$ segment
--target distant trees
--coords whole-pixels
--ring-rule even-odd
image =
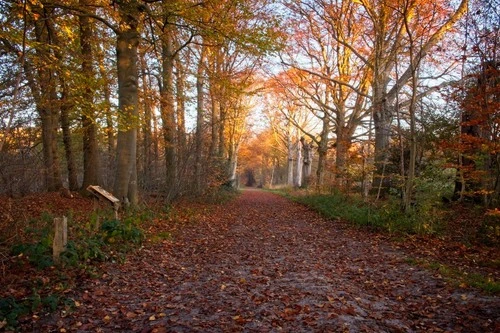
[[[432,2],[422,0],[394,1],[283,1],[283,7],[288,13],[287,35],[288,39],[287,47],[280,53],[281,72],[273,74],[270,80],[274,86],[282,86],[279,90],[274,89],[270,94],[278,94],[288,101],[286,108],[301,110],[317,117],[316,123],[322,124],[322,130],[306,131],[294,124],[304,135],[314,142],[316,175],[314,180],[318,188],[333,187],[343,190],[357,184],[363,194],[370,186],[377,197],[384,197],[391,188],[400,193],[405,207],[410,207],[415,197],[416,178],[419,174],[418,165],[424,155],[418,141],[427,125],[426,99],[453,80],[449,76],[459,63],[448,56],[460,48],[446,38],[466,12],[468,1],[461,1],[453,6],[444,1]],[[396,143],[400,145],[399,167],[394,165],[391,155]],[[362,155],[362,172],[352,164],[360,161]],[[353,182],[353,173],[364,177]],[[325,171],[329,180],[325,181]]]

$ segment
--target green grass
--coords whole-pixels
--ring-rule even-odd
[[[398,200],[389,200],[376,205],[367,202],[358,197],[344,195],[340,192],[326,195],[320,194],[298,195],[292,195],[285,191],[277,191],[277,193],[284,195],[297,202],[304,204],[328,218],[345,220],[357,226],[368,227],[372,229],[386,231],[392,233],[423,234],[434,234],[440,231],[439,213],[432,207],[419,207],[408,213],[402,212]]]
[[[406,262],[411,265],[416,266],[420,266],[432,271],[439,273],[446,281],[456,287],[471,287],[479,289],[489,294],[496,295],[500,295],[500,283],[491,278],[478,273],[468,273],[442,263],[422,259],[408,258],[407,257]]]

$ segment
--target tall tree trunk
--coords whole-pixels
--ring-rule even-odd
[[[330,128],[330,122],[329,118],[325,115],[322,120],[322,130],[318,147],[318,166],[316,172],[316,191],[320,191],[324,184],[324,174],[327,156],[328,148],[328,136]]]
[[[137,28],[139,15],[138,10],[138,4],[136,0],[131,0],[120,3],[119,9],[122,19],[121,26],[125,28],[118,33],[116,49],[117,53],[118,89],[118,93],[120,116],[118,120],[118,130],[116,154],[116,171],[114,189],[114,194],[123,202],[129,201],[132,205],[136,205],[138,200],[136,188],[137,184],[135,180],[136,172],[136,144],[138,120],[138,81],[137,60],[138,62],[137,50],[139,42],[139,34]]]
[[[236,188],[237,184],[237,176],[238,156],[238,152],[239,146],[237,143],[231,142],[230,144],[230,148],[228,152],[228,172],[229,184],[232,188]]]
[[[186,78],[184,66],[178,54],[175,58],[176,70],[176,103],[177,133],[178,151],[177,153],[179,160],[186,158],[186,145],[187,143],[186,138],[185,115],[185,105],[186,101],[185,90],[185,82]]]
[[[151,84],[146,71],[146,61],[143,54],[140,58],[141,70],[141,74],[143,93],[142,91],[143,100],[142,98],[144,114],[142,133],[143,169],[144,184],[150,185],[152,178],[152,165],[153,157],[152,146],[153,142],[152,133],[152,109]]]
[[[81,70],[84,80],[85,86],[82,92],[82,97],[83,101],[82,106],[83,150],[83,157],[84,171],[82,187],[84,190],[90,185],[97,185],[101,184],[99,172],[100,173],[99,153],[96,117],[94,109],[94,93],[93,83],[95,79],[93,64],[92,38],[94,38],[91,23],[88,16],[79,16],[81,55]],[[80,4],[84,6],[88,4],[88,0],[80,0]]]
[[[50,37],[53,33],[50,15],[47,11],[38,7],[34,7],[40,17],[35,23],[35,35],[37,43],[36,54],[40,58],[43,65],[38,67],[38,81],[40,94],[37,105],[41,120],[42,126],[42,137],[46,185],[47,191],[54,191],[58,190],[62,187],[62,183],[59,159],[57,149],[57,134],[59,115],[58,107],[59,103],[56,90],[57,86],[57,76],[51,62],[54,57],[50,49],[51,45],[51,41]]]
[[[218,132],[218,156],[221,160],[225,157],[226,153],[226,140],[225,136],[226,114],[227,110],[226,112],[225,102],[220,100],[219,105],[219,110],[218,117],[219,121]],[[220,97],[223,98],[225,97]]]
[[[288,119],[287,139],[286,137],[287,143],[287,153],[288,157],[287,166],[287,184],[288,186],[292,186],[294,185],[293,172],[294,167],[293,165],[294,157],[293,144],[291,130],[291,123]]]
[[[294,185],[296,187],[301,187],[302,185],[302,177],[303,167],[302,146],[302,142],[298,140],[297,139],[296,146],[296,171]]]
[[[203,147],[203,141],[204,133],[203,129],[204,109],[204,76],[205,48],[203,45],[200,52],[200,58],[198,63],[196,81],[197,107],[196,125],[195,144],[196,148],[195,163],[196,192],[200,193],[202,190],[202,169]]]
[[[211,127],[211,138],[209,150],[209,155],[213,160],[218,154],[218,140],[220,120],[218,114],[219,109],[219,105],[218,96],[214,92],[215,89],[212,87],[213,83],[211,82],[210,92],[211,104],[211,123],[210,121]]]
[[[177,188],[176,182],[177,172],[176,139],[176,124],[174,103],[175,99],[174,90],[174,78],[173,74],[175,53],[174,52],[174,35],[173,27],[167,24],[162,41],[162,80],[161,103],[161,114],[163,125],[163,130],[165,145],[166,179],[167,195],[169,200],[176,196]]]
[[[312,168],[312,148],[310,143],[306,142],[305,138],[303,136],[300,140],[302,145],[303,151],[303,187],[308,187],[310,183],[311,174]]]
[[[404,200],[403,204],[405,212],[409,212],[411,208],[411,204],[413,199],[416,168],[417,147],[416,130],[416,115],[417,93],[418,76],[417,71],[420,59],[415,59],[414,54],[415,45],[413,37],[408,25],[408,15],[405,14],[405,25],[409,40],[410,67],[411,69],[411,83],[412,87],[411,98],[409,107],[410,127],[410,154],[408,170],[408,176],[406,182],[405,195],[403,196]]]
[[[336,183],[338,187],[343,189],[347,183],[347,167],[348,151],[351,145],[350,140],[351,136],[346,127],[338,127],[336,133],[337,131],[336,152]]]
[[[102,81],[102,94],[106,127],[105,128],[107,150],[109,157],[114,156],[115,144],[114,129],[112,113],[111,106],[111,92],[109,78],[108,80],[109,75],[104,65],[100,65],[102,66],[98,66],[99,70],[99,75]],[[104,64],[105,60],[105,56],[103,51],[100,47],[96,53],[98,64]]]
[[[66,84],[64,83],[64,79],[61,79],[61,83],[63,87],[61,95],[61,112],[60,119],[64,146],[65,150],[66,160],[68,175],[68,181],[69,189],[76,192],[79,188],[78,183],[76,162],[75,161],[73,145],[72,134],[70,128],[70,120],[69,113],[71,109],[68,99],[68,94]]]

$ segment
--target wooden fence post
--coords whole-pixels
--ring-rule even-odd
[[[54,229],[55,231],[53,243],[53,259],[54,263],[59,264],[60,262],[60,254],[66,249],[67,241],[67,219],[64,215],[62,218],[54,218]]]

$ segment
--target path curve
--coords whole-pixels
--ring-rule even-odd
[[[263,191],[248,190],[229,204],[219,206],[207,216],[181,229],[172,240],[158,244],[148,243],[136,254],[129,256],[125,264],[107,264],[102,278],[85,282],[75,296],[78,307],[71,313],[59,313],[34,324],[33,331],[122,332],[491,332],[500,331],[500,303],[498,298],[485,296],[469,290],[457,290],[449,287],[437,274],[406,264],[404,254],[377,236],[366,232],[354,230],[339,222],[327,220],[304,207]]]

